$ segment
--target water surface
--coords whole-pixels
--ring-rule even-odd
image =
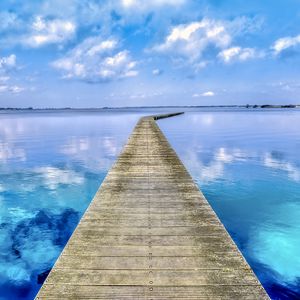
[[[300,158],[299,154],[300,144],[300,111],[288,110],[280,110],[248,111],[242,110],[238,111],[190,112],[180,117],[159,121],[159,125],[200,187],[215,211],[264,286],[273,299],[300,299]]]
[[[0,299],[33,299],[41,285],[63,248],[81,217],[117,156],[139,117],[138,113],[86,113],[82,112],[30,113],[21,113],[0,114]]]
[[[300,299],[300,158],[298,153],[300,146],[300,111],[290,110],[208,110],[190,110],[185,115],[159,121],[160,126],[251,266],[273,299]],[[0,299],[33,299],[115,159],[140,116],[159,112],[155,110],[124,111],[11,113],[0,114]]]

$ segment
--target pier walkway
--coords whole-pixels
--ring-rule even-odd
[[[225,229],[158,127],[155,120],[162,117],[172,116],[173,114],[153,117],[145,117],[140,119],[117,161],[109,172],[69,241],[43,285],[36,299],[163,299],[231,299],[269,299],[266,293]]]

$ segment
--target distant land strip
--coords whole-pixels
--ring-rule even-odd
[[[205,108],[239,108],[254,109],[287,108],[300,108],[300,104],[274,105],[269,104],[259,105],[255,104],[255,105],[246,104],[248,105],[203,105],[199,106],[194,105],[178,106],[135,106],[113,107],[93,107],[95,108],[90,107],[84,108],[62,107],[58,108],[54,107],[39,108],[29,107],[20,108],[16,107],[0,107],[0,111],[23,111],[33,110],[37,111],[60,110],[113,110],[127,109],[125,110],[136,109],[168,109],[172,108],[176,109],[180,109],[188,108],[186,109],[200,108],[198,109]]]

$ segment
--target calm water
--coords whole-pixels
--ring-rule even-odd
[[[0,115],[0,299],[33,299],[45,277],[55,261],[109,169],[117,156],[139,117],[138,114],[86,113],[72,113],[19,113]]]
[[[204,193],[242,252],[273,299],[300,299],[300,157],[298,153],[300,146],[300,111],[277,110],[273,111],[207,111],[189,112],[183,116],[159,121],[160,126]],[[43,281],[113,162],[116,158],[139,117],[150,111],[131,112],[21,113],[0,114],[0,299],[33,299]]]
[[[158,122],[160,126],[183,161],[243,254],[268,292],[272,299],[300,299],[300,136],[300,111],[292,111],[278,110],[276,111],[252,112],[216,112],[190,113],[183,116]]]

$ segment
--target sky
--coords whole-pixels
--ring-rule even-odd
[[[97,0],[0,0],[0,107],[99,107],[175,105],[277,104],[300,104],[300,4],[299,0],[169,0]]]

